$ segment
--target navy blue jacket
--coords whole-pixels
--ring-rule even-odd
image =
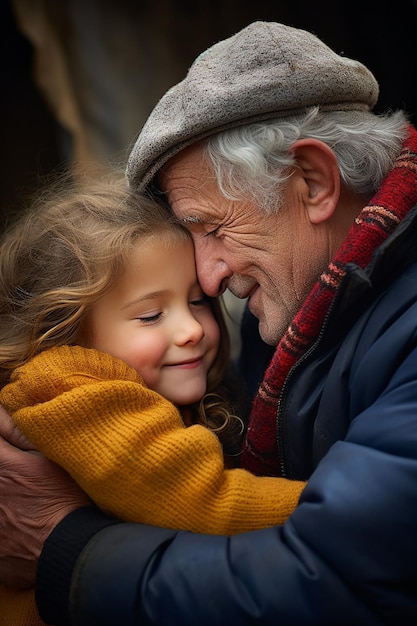
[[[417,213],[416,208],[380,248],[366,271],[351,265],[316,344],[291,372],[284,387],[280,411],[278,442],[286,477],[309,480],[298,507],[284,526],[231,537],[205,536],[131,524],[115,523],[90,510],[78,511],[63,521],[47,542],[40,562],[37,597],[42,614],[55,624],[131,626],[141,624],[180,626],[307,625],[328,626],[378,625],[413,626],[417,625]],[[79,529],[79,551],[66,560],[60,555],[66,534],[72,539]],[[60,587],[50,576],[60,565]],[[71,598],[67,591],[72,576]],[[80,550],[91,535],[87,548]],[[97,519],[86,522],[89,515]]]

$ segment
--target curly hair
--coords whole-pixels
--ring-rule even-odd
[[[89,312],[96,302],[114,286],[123,271],[130,252],[139,238],[153,238],[158,245],[168,245],[171,241],[191,240],[187,230],[159,204],[128,189],[123,175],[112,172],[96,181],[75,182],[68,176],[60,177],[41,191],[17,220],[3,235],[0,241],[0,385],[7,383],[12,370],[21,365],[38,353],[54,346],[77,345],[84,332]],[[234,444],[237,432],[241,432],[241,421],[233,415],[232,404],[224,395],[226,375],[229,362],[230,341],[220,299],[209,298],[211,306],[220,328],[221,340],[216,358],[208,374],[207,393],[200,402],[188,408],[194,423],[202,423],[217,433],[225,448]]]

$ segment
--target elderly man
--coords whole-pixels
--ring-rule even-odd
[[[417,302],[417,133],[403,112],[377,116],[372,112],[379,88],[372,74],[358,62],[339,56],[310,33],[278,24],[257,22],[198,56],[184,80],[167,92],[151,114],[131,153],[127,173],[130,186],[160,197],[193,234],[199,279],[209,296],[229,290],[247,301],[249,310],[258,320],[260,337],[276,349],[254,400],[241,464],[256,473],[309,481],[293,514],[285,525],[231,538],[206,536],[117,522],[90,507],[58,469],[2,442],[2,560],[0,581],[24,584],[23,562],[35,563],[46,537],[38,568],[37,597],[42,618],[53,624],[112,624],[245,625],[249,624],[410,625],[417,622]],[[2,417],[2,434],[20,448],[8,417]],[[42,483],[32,486],[31,474]],[[21,503],[29,499],[28,512]],[[33,570],[25,578],[32,583]]]

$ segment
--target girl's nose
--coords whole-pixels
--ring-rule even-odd
[[[180,323],[175,335],[175,342],[179,345],[183,345],[187,343],[198,344],[204,336],[204,331],[203,327],[189,311],[186,315],[185,312],[181,317]]]

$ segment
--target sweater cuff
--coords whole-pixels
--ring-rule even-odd
[[[86,507],[74,511],[65,517],[55,528],[46,540],[38,562],[36,586],[35,595],[39,613],[44,621],[49,624],[58,624],[62,626],[70,626],[69,599],[73,569],[80,554],[90,539],[98,532],[105,527],[119,523],[119,520],[107,516],[94,507]]]

